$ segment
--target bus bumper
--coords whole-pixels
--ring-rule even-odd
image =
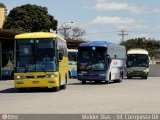
[[[78,72],[77,79],[81,81],[83,80],[90,81],[106,81],[106,75],[107,77],[106,72],[102,71],[104,72]]]
[[[18,80],[14,80],[15,88],[38,88],[36,87],[43,88],[49,88],[58,87],[59,85],[59,79],[57,78],[52,79],[46,78],[42,79],[36,79],[38,80],[32,79],[28,79]]]
[[[127,77],[147,77],[148,76],[148,72],[140,71],[133,71],[131,72],[127,72]]]

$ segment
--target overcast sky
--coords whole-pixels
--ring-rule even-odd
[[[8,10],[8,11],[17,6],[23,5],[28,3],[30,4],[34,4],[44,6],[48,8],[49,14],[53,15],[58,21],[60,26],[62,23],[66,22],[73,21],[72,25],[74,25],[83,28],[86,32],[85,39],[90,41],[97,40],[103,40],[109,41],[115,43],[119,43],[121,39],[120,32],[123,29],[127,35],[125,36],[125,40],[131,38],[144,37],[149,38],[153,38],[156,40],[160,40],[160,0],[0,0],[0,2],[4,3]]]

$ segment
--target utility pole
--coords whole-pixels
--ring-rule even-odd
[[[124,36],[127,35],[129,35],[124,33],[125,31],[123,29],[122,31],[118,31],[122,33],[117,35],[121,35],[122,37],[121,41],[123,42],[124,40]]]

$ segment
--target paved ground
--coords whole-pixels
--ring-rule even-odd
[[[160,64],[151,64],[149,68],[150,69],[149,76],[152,77],[160,77]]]
[[[148,80],[137,79],[133,79],[129,80],[125,79],[122,83],[112,83],[108,85],[101,83],[102,84],[88,83],[86,85],[82,85],[80,82],[75,79],[71,79],[67,85],[67,89],[56,92],[48,92],[44,90],[37,91],[24,93],[20,93],[14,88],[12,80],[4,81],[0,81],[0,113],[160,113],[160,77],[149,77]]]

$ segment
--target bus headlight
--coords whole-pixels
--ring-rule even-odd
[[[19,79],[22,77],[20,76],[15,77],[18,79]]]
[[[106,76],[106,74],[99,74],[99,76]]]
[[[24,79],[24,76],[22,76],[18,75],[17,77],[16,75],[16,79]]]
[[[147,73],[149,71],[146,69],[144,69],[143,72]]]
[[[83,74],[81,73],[78,74],[79,76],[83,76]]]

